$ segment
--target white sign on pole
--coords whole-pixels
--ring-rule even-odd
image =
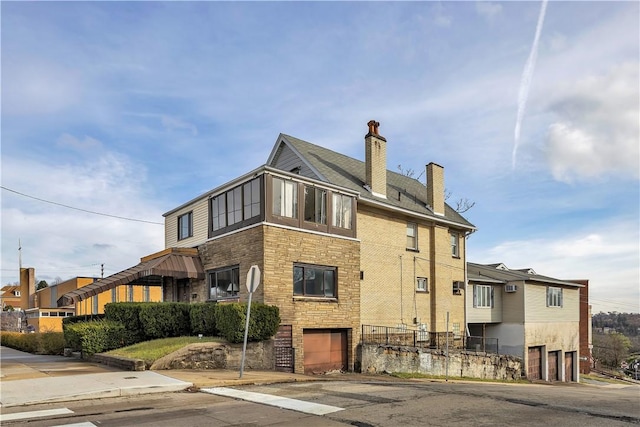
[[[261,271],[257,265],[252,265],[249,270],[247,274],[246,285],[249,293],[253,293],[258,287],[260,283],[260,279]]]
[[[239,378],[241,379],[243,375],[246,352],[251,306],[252,296],[253,292],[257,289],[260,283],[260,268],[256,265],[252,265],[249,270],[247,274],[246,284],[248,292],[249,292],[247,309],[243,349],[241,362],[240,373]]]

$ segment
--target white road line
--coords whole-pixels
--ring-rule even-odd
[[[266,394],[244,391],[223,387],[215,387],[211,388],[203,388],[201,391],[212,394],[235,398],[277,407],[294,410],[300,412],[317,415],[323,415],[343,410],[344,408],[314,403]]]
[[[23,419],[44,417],[58,415],[68,414],[72,414],[74,412],[66,408],[55,409],[34,411],[6,414],[0,415],[0,421],[3,422],[13,420],[18,420]]]
[[[62,425],[52,426],[53,427],[97,427],[96,425],[90,422],[81,422],[83,423],[66,424]]]

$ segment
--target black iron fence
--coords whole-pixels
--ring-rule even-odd
[[[412,330],[404,328],[367,325],[362,325],[361,343],[366,344],[392,345],[445,350],[448,344],[449,349],[453,349],[474,351],[478,352],[499,353],[498,338],[488,338],[482,337],[457,335],[453,332],[435,332],[416,330]]]

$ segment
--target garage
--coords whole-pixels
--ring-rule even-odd
[[[575,356],[576,352],[567,352],[566,351],[564,360],[565,370],[565,374],[564,381],[567,382],[574,382],[575,380],[573,373],[574,361]]]
[[[528,347],[528,361],[527,378],[530,380],[541,380],[542,378],[541,374],[542,372],[541,368],[542,364],[542,347]]]
[[[315,374],[338,370],[347,371],[347,330],[306,329],[303,331],[304,351],[304,372],[307,374]]]
[[[559,357],[559,351],[553,351],[548,353],[548,381],[558,381],[559,379],[558,361]]]

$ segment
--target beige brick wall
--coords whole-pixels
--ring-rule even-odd
[[[450,312],[450,331],[455,323],[459,323],[462,332],[464,328],[464,290],[461,295],[452,295],[452,284],[454,280],[464,281],[464,258],[452,258],[448,229],[425,223],[418,223],[418,251],[411,251],[406,249],[406,232],[407,222],[417,222],[410,218],[392,217],[387,213],[359,203],[358,212],[358,237],[361,241],[361,269],[364,273],[364,278],[361,282],[361,319],[363,324],[386,326],[397,326],[403,322],[409,328],[417,328],[413,318],[418,318],[420,323],[426,323],[429,331],[446,331],[446,311]],[[428,277],[429,292],[425,293],[416,291],[416,277]],[[464,238],[460,238],[460,253],[464,254]]]
[[[293,325],[292,337],[295,350],[295,372],[304,372],[304,352],[303,329],[343,329],[348,331],[348,358],[349,370],[353,369],[355,348],[360,339],[359,245],[355,240],[322,235],[288,228],[264,225],[256,227],[211,241],[198,248],[206,270],[239,264],[241,285],[240,290],[240,301],[245,301],[249,298],[244,284],[248,270],[254,263],[260,267],[262,274],[260,286],[251,300],[279,306],[282,325]],[[337,299],[293,297],[293,266],[295,262],[338,267]]]

